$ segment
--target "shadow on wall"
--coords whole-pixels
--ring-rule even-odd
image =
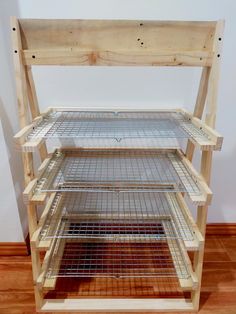
[[[0,40],[4,43],[0,48],[0,64],[1,70],[0,74],[1,80],[0,92],[1,90],[0,107],[0,115],[6,144],[8,152],[8,156],[12,177],[13,180],[20,218],[24,235],[26,235],[27,229],[27,223],[25,206],[24,206],[22,198],[23,180],[23,176],[21,155],[14,144],[13,137],[15,133],[19,130],[17,106],[17,102],[15,92],[15,82],[13,66],[10,30],[10,16],[19,16],[18,1],[14,0],[9,1],[0,1]]]

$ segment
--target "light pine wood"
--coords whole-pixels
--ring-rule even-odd
[[[29,103],[32,119],[34,119],[40,115],[40,112],[37,97],[34,82],[31,68],[32,67],[28,66],[26,68],[26,80],[27,88]],[[41,146],[40,144],[39,151],[42,162],[47,156],[47,150],[46,145],[44,142]]]
[[[212,62],[212,57],[211,53],[203,51],[172,51],[174,52],[167,51],[157,52],[144,50],[131,52],[122,50],[118,51],[103,51],[99,52],[89,51],[82,51],[75,48],[73,50],[71,49],[49,50],[37,50],[23,51],[23,61],[25,65],[61,65],[98,66],[172,66],[211,66]]]
[[[203,150],[207,151],[208,150],[221,150],[223,141],[223,138],[217,131],[210,127],[198,118],[193,115],[184,109],[181,109],[180,112],[182,112],[186,118],[190,120],[192,124],[200,130],[201,130],[207,135],[210,140],[210,143],[206,144],[204,141],[200,140],[194,141],[195,145],[196,146]],[[187,153],[188,148],[187,146],[186,155],[187,157],[188,151]]]
[[[18,108],[19,118],[20,127],[22,128],[26,126],[27,125],[29,120],[28,107],[27,88],[26,83],[25,68],[22,61],[22,44],[21,37],[20,28],[18,20],[14,17],[12,17],[11,20],[12,47],[13,51],[12,50],[15,70],[16,89],[17,97]]]
[[[15,138],[22,148],[25,180],[27,186],[24,193],[27,203],[33,272],[34,292],[37,310],[51,311],[106,310],[110,312],[115,311],[186,311],[198,310],[199,306],[207,213],[207,206],[211,200],[212,194],[209,188],[212,160],[212,149],[221,149],[222,137],[214,130],[216,114],[217,93],[219,78],[219,65],[221,57],[222,36],[224,21],[213,22],[141,21],[65,20],[29,20],[12,18],[12,36],[20,125],[24,129],[17,134]],[[52,201],[52,196],[45,194],[34,194],[34,188],[37,181],[34,172],[32,152],[39,151],[43,163],[39,171],[39,176],[48,164],[46,143],[42,138],[31,143],[26,142],[27,135],[44,116],[40,112],[31,69],[31,65],[89,65],[93,66],[106,65],[118,65],[136,66],[140,65],[157,66],[199,66],[203,68],[198,94],[193,114],[182,111],[193,123],[197,127],[205,132],[210,138],[210,145],[200,141],[189,140],[187,145],[186,156],[178,149],[177,152],[192,175],[198,183],[202,192],[201,196],[190,198],[193,203],[198,204],[197,219],[195,223],[183,199],[183,195],[178,194],[178,201],[184,208],[185,216],[195,232],[194,240],[189,243],[179,242],[182,247],[193,251],[193,267],[186,251],[185,258],[191,271],[190,281],[179,280],[182,288],[191,291],[191,299],[138,299],[82,299],[61,299],[56,301],[44,298],[42,288],[44,286],[51,289],[56,286],[56,279],[45,281],[46,262],[42,267],[39,253],[39,249],[49,249],[46,261],[50,259],[50,253],[53,247],[53,243],[39,244],[38,237],[43,220],[46,216],[49,204],[44,210],[42,219],[38,222],[36,205],[44,203]],[[201,168],[200,174],[194,169],[191,163],[195,147],[202,149]],[[205,123],[201,122],[205,108],[207,103]],[[72,156],[77,153],[75,149],[70,152]],[[63,254],[63,244],[60,248],[60,254]],[[26,126],[31,120],[31,125]]]
[[[210,68],[209,67],[205,67],[202,69],[202,73],[200,81],[198,93],[194,110],[193,115],[195,117],[199,119],[203,118],[202,117],[205,105],[208,87],[209,76],[210,72]],[[192,143],[189,139],[188,141],[186,151],[186,156],[191,162],[193,157],[195,147],[194,143]]]
[[[217,22],[216,28],[213,45],[213,50],[214,54],[213,58],[213,62],[210,73],[208,86],[207,101],[207,110],[206,117],[205,122],[206,120],[207,125],[214,128],[216,119],[217,104],[219,77],[220,65],[222,48],[223,36],[224,26],[224,22],[225,21],[221,20]]]
[[[140,312],[162,312],[175,311],[178,309],[184,312],[193,310],[191,302],[192,301],[180,299],[102,299],[66,299],[62,302],[59,300],[48,300],[44,302],[42,307],[42,311],[74,311],[72,312],[85,311],[99,312],[101,311],[118,312],[122,311],[124,312],[128,311],[135,312],[135,311]]]
[[[23,40],[23,49],[24,63],[28,65],[36,64],[59,65],[171,65],[210,66],[212,62],[212,50],[215,22],[180,22],[176,21],[170,22],[166,21],[162,21],[92,20],[25,20],[21,19],[20,22]]]

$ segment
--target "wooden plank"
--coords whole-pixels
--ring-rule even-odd
[[[133,109],[119,108],[109,109],[105,107],[98,107],[100,108],[92,107],[83,107],[79,106],[75,107],[60,107],[56,106],[58,107],[48,107],[48,112],[73,111],[77,112],[78,111],[85,111],[89,112],[93,111],[102,112],[109,112],[113,113],[126,112],[161,112],[159,113],[166,112],[171,112],[169,113],[176,112],[180,112],[182,108],[162,109],[141,109],[143,110],[132,108]]]
[[[31,114],[32,119],[33,119],[40,115],[40,113],[37,98],[35,87],[32,74],[31,67],[27,65],[25,74],[26,76],[26,80],[27,88],[29,103]]]
[[[200,130],[201,130],[210,138],[209,143],[206,144],[206,142],[197,139],[197,140],[193,142],[196,143],[201,149],[202,150],[221,150],[223,141],[223,137],[216,131],[212,128],[196,117],[195,117],[190,113],[184,109],[181,109],[181,111],[186,118],[190,120],[192,124]]]
[[[181,310],[182,311],[193,311],[193,307],[191,301],[187,299],[157,299],[153,298],[149,299],[131,299],[127,298],[123,299],[84,299],[79,299],[48,299],[44,301],[41,311],[76,311],[74,312],[83,311],[91,311],[95,312],[104,311],[115,312],[113,311],[138,312],[164,312]]]
[[[13,57],[15,72],[16,87],[17,99],[19,117],[20,127],[22,128],[26,126],[29,120],[28,113],[28,105],[27,107],[28,102],[26,84],[25,70],[24,66],[22,62],[22,44],[21,40],[20,27],[18,21],[15,17],[11,17],[11,29],[12,39],[13,53]]]
[[[54,249],[55,238],[53,241],[53,244],[50,249],[46,252],[42,265],[40,273],[38,275],[36,282],[39,289],[42,289],[46,279],[46,273],[48,269],[48,265],[50,261],[52,253]]]
[[[64,248],[66,244],[66,239],[56,239],[53,241],[59,241],[59,245],[57,242],[57,246],[58,245],[56,254],[57,256],[56,261],[53,265],[56,269],[57,272],[60,268],[61,260],[63,256],[64,250]],[[57,278],[57,276],[55,276],[51,278],[45,278],[45,276],[44,275],[43,288],[44,289],[49,290],[54,289],[56,284]],[[47,260],[45,266],[45,272],[47,269],[49,260]],[[50,251],[48,251],[51,257],[52,252],[51,249]],[[51,245],[52,249],[54,249],[54,245]]]
[[[51,107],[44,112],[40,114],[40,115],[33,119],[32,123],[29,124],[25,126],[16,134],[15,134],[14,138],[17,144],[21,145],[22,151],[28,152],[32,152],[36,150],[34,149],[38,147],[44,143],[43,139],[37,139],[30,144],[31,143],[27,142],[27,137],[33,130],[37,125],[42,120],[45,115],[49,114],[52,110]],[[31,147],[32,145],[32,149],[30,149]]]
[[[181,193],[176,193],[176,197],[183,214],[185,218],[190,225],[192,230],[193,230],[195,241],[194,239],[193,243],[186,243],[186,241],[184,241],[187,246],[187,249],[190,250],[197,250],[201,249],[204,243],[204,239],[196,224],[188,207]]]
[[[26,187],[24,191],[23,192],[23,199],[25,204],[29,204],[30,201],[34,193],[35,186],[37,185],[37,180],[36,178],[29,182],[29,183]]]
[[[220,66],[222,47],[223,40],[224,24],[224,20],[219,20],[217,23],[215,33],[213,45],[213,53],[214,51],[213,61],[210,74],[208,86],[207,101],[207,109],[206,118],[205,120],[208,125],[214,128],[215,126],[216,114],[217,108],[218,88],[219,82]]]
[[[51,239],[47,241],[42,241],[39,240],[39,236],[43,226],[47,218],[47,216],[54,200],[56,193],[52,193],[47,201],[46,205],[40,218],[37,228],[33,234],[31,238],[31,242],[34,247],[34,248],[39,249],[48,249],[50,246],[52,241],[51,240]],[[44,243],[42,244],[41,242],[42,242]],[[48,243],[45,243],[46,242]]]
[[[23,49],[38,49],[73,48],[79,48],[86,50],[108,51],[111,49],[115,51],[125,50],[132,51],[139,49],[158,51],[166,49],[172,51],[177,50],[199,51],[197,50],[212,51],[213,38],[216,22],[196,21],[159,21],[119,20],[89,20],[67,19],[20,19],[19,22],[21,26],[21,32],[23,40]]]
[[[35,50],[23,51],[23,61],[25,65],[62,65],[99,66],[177,66],[211,66],[212,62],[212,55],[210,52],[200,51],[195,52],[193,51],[183,51],[185,52],[177,51],[172,52],[166,51],[159,52],[151,51],[122,51],[83,51],[71,48],[64,50]]]
[[[219,78],[219,68],[220,62],[223,37],[224,21],[217,21],[216,30],[214,35],[213,50],[214,54],[212,67],[211,67],[208,85],[207,98],[207,111],[205,120],[206,124],[213,128],[215,127],[216,112],[217,106],[217,93]],[[202,273],[204,252],[204,247],[201,251],[195,252],[193,266],[199,281],[199,286],[197,290],[192,293],[192,299],[194,308],[198,311],[200,297]],[[201,172],[205,179],[208,184],[210,183],[210,179],[212,162],[212,152],[204,152],[203,150],[201,161]],[[207,216],[207,212],[208,210],[207,206],[199,206],[197,210],[197,224],[201,232],[203,237],[205,236]]]
[[[212,199],[212,192],[208,186],[207,183],[202,175],[197,172],[190,161],[185,157],[181,150],[176,150],[177,154],[180,158],[183,163],[187,168],[192,177],[194,177],[200,189],[201,193],[200,195],[189,195],[189,197],[193,203],[198,204],[210,204]]]
[[[28,96],[29,101],[29,105],[31,113],[31,117],[34,119],[40,115],[40,113],[37,96],[32,73],[31,68],[32,67],[27,66],[26,69],[26,80]],[[43,143],[43,145],[40,145],[39,149],[39,153],[41,158],[41,162],[47,155],[47,149],[46,144]]]
[[[195,117],[199,119],[203,118],[202,117],[205,105],[208,87],[209,76],[210,72],[210,68],[209,67],[205,67],[202,69],[202,73],[200,81],[198,93],[194,110],[193,115]],[[195,147],[194,143],[189,140],[188,139],[186,150],[186,156],[191,162],[193,157]]]

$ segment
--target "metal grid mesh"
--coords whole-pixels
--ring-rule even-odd
[[[76,151],[67,153],[55,152],[48,166],[38,181],[36,188],[36,192],[56,191],[67,190],[65,191],[94,190],[129,190],[148,190],[152,189],[156,191],[175,191],[188,192],[188,194],[199,195],[200,191],[196,182],[177,154],[160,152],[146,151],[139,152],[135,151]]]
[[[191,241],[194,237],[192,229],[185,217],[174,193],[157,193],[153,192],[141,193],[102,193],[84,192],[74,193],[71,192],[67,193],[58,193],[56,194],[46,219],[39,236],[40,240],[45,240],[56,237],[61,238],[102,238],[111,239],[111,234],[106,235],[106,226],[104,225],[105,221],[108,225],[107,230],[109,234],[111,225],[118,223],[116,230],[116,237],[121,236],[124,238],[122,231],[123,226],[127,228],[127,223],[131,224],[134,232],[136,227],[140,230],[144,229],[148,226],[155,231],[158,226],[159,220],[170,220],[175,226],[176,234],[172,233],[167,224],[165,233],[159,233],[159,237],[176,237]]]
[[[160,240],[159,233],[165,233],[166,226],[160,223],[156,231],[156,241],[143,240],[143,233],[150,236],[148,228],[139,234],[136,232],[135,236],[130,233],[130,229],[126,231],[130,241],[121,242],[114,238],[112,242],[89,242],[83,243],[71,241],[66,241],[63,252],[62,251],[61,240],[56,240],[54,250],[51,256],[46,278],[59,277],[113,277],[117,278],[122,277],[134,277],[163,276],[168,277],[177,276],[180,278],[188,278],[189,274],[187,266],[182,254],[178,239]]]
[[[28,136],[29,141],[34,139],[41,138],[49,139],[56,138],[64,139],[82,138],[93,138],[102,139],[111,138],[119,142],[123,139],[132,138],[193,138],[196,140],[209,141],[208,136],[201,130],[194,126],[181,112],[112,112],[60,111],[54,111],[43,117],[42,121],[38,123]]]

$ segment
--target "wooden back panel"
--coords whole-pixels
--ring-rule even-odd
[[[213,45],[216,26],[217,22],[193,22],[171,21],[149,21],[115,20],[75,20],[19,19],[19,23],[22,43],[23,57],[23,61],[25,65],[126,65],[138,66],[136,65],[164,66],[168,65],[175,66],[181,65],[186,66],[211,66],[213,55]]]

